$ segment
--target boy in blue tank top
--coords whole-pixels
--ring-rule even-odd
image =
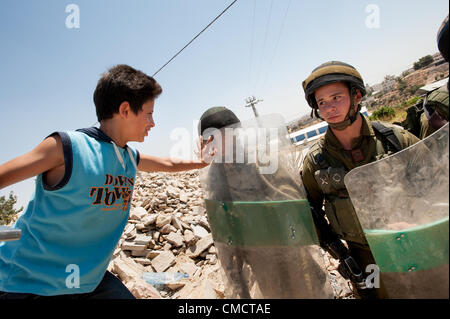
[[[26,209],[12,228],[21,229],[22,235],[19,241],[0,242],[0,299],[21,298],[135,298],[119,280],[106,270],[128,219],[136,173],[161,171],[172,172],[203,168],[209,164],[202,160],[188,161],[143,155],[126,145],[131,141],[142,142],[154,125],[153,116],[155,99],[163,92],[160,85],[151,77],[126,65],[117,65],[109,70],[98,82],[93,96],[100,128],[95,127],[51,134],[33,150],[0,166],[0,189],[37,175],[35,191]],[[68,281],[68,276],[77,273],[78,281]]]

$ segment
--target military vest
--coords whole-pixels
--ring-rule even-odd
[[[325,213],[332,229],[341,239],[366,245],[368,244],[344,183],[344,178],[348,171],[340,161],[332,157],[324,147],[322,139],[313,145],[311,150],[307,155],[315,170],[314,175],[316,181],[324,194],[325,205]],[[404,148],[406,144],[403,140],[402,134],[398,133],[400,129],[392,125],[387,126],[378,122],[372,122],[376,138],[376,152],[372,162],[388,156]]]

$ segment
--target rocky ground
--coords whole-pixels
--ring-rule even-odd
[[[169,299],[221,299],[225,297],[225,285],[220,270],[220,266],[203,202],[203,191],[200,185],[199,174],[197,170],[179,173],[142,173],[143,180],[137,179],[134,191],[130,216],[124,232],[117,246],[108,269],[119,278],[130,290],[136,298]],[[354,298],[347,281],[336,271],[338,262],[322,250],[325,263],[336,298]],[[152,286],[142,278],[144,272],[148,276],[155,276],[165,272],[164,284],[156,282]],[[185,278],[170,278],[170,275],[183,273]]]

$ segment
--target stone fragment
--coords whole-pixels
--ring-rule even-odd
[[[132,280],[126,283],[126,287],[128,288],[135,298],[140,299],[162,299],[160,293],[151,285],[141,278],[133,278]]]
[[[188,274],[188,275],[190,278],[194,276],[194,275],[198,269],[194,262],[182,262],[184,263],[180,263],[178,266],[181,272]]]
[[[166,236],[166,240],[171,244],[176,247],[180,247],[183,246],[183,237],[177,233],[171,232],[170,234]]]
[[[131,237],[134,230],[134,235],[136,234],[135,229],[135,224],[127,224],[125,228],[124,233],[126,236],[127,237]]]
[[[156,257],[152,259],[151,264],[156,271],[159,272],[163,272],[166,270],[175,263],[175,256],[169,251],[163,251]]]
[[[140,268],[136,266],[134,261],[125,261],[124,259],[120,258],[116,258],[113,262],[112,271],[117,274],[122,281],[129,281],[133,279],[141,276],[143,272],[141,272]]]
[[[196,226],[192,226],[193,232],[195,236],[199,238],[203,238],[207,236],[209,234],[207,230],[201,226],[197,225]]]
[[[140,245],[145,245],[147,246],[153,239],[152,237],[144,235],[137,235],[135,239],[134,238],[134,243]]]
[[[209,232],[211,231],[210,228],[209,222],[206,216],[202,216],[199,220],[199,225],[203,227]]]
[[[146,266],[151,265],[151,260],[147,258],[134,258],[134,261],[142,265]]]
[[[136,251],[144,250],[146,249],[147,245],[139,244],[137,244],[133,242],[129,242],[125,241],[122,245],[122,250],[133,250],[131,251],[138,250]]]
[[[208,251],[210,254],[216,254],[217,256],[217,248],[216,250],[215,246],[211,246]]]
[[[211,234],[208,234],[208,235],[201,239],[195,244],[189,247],[186,252],[186,255],[192,258],[193,257],[197,257],[206,250],[212,245],[213,245],[213,239]]]
[[[167,224],[163,226],[160,230],[161,234],[168,234],[172,232],[176,232],[177,229],[173,226],[169,224]]]
[[[148,226],[154,224],[156,222],[158,215],[159,214],[151,214],[146,216],[140,221],[146,226]]]
[[[167,215],[161,214],[156,218],[156,225],[158,228],[162,228],[164,226],[168,224],[170,224],[172,218],[171,215]]]
[[[145,249],[140,251],[133,250],[131,253],[132,256],[135,257],[147,257],[149,253],[150,253],[154,250],[149,249]]]
[[[139,206],[131,210],[129,218],[133,220],[141,220],[146,214],[147,216],[147,210],[146,212],[145,208]]]
[[[172,218],[172,225],[176,228],[180,230],[182,230],[182,225],[179,219],[173,215]]]
[[[186,194],[186,193],[182,191],[180,194],[180,197],[179,198],[181,202],[186,203],[187,203],[189,198],[188,199],[188,194]]]
[[[146,226],[142,223],[139,223],[137,224],[136,225],[136,230],[140,231],[142,232],[145,228],[146,230]]]
[[[188,230],[185,230],[184,235],[184,240],[187,245],[194,243],[197,239],[197,238],[192,231]]]

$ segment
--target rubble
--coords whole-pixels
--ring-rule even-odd
[[[225,287],[220,268],[220,263],[217,257],[217,251],[214,245],[203,199],[204,193],[200,185],[198,170],[179,173],[148,173],[142,172],[143,180],[137,178],[134,190],[129,219],[122,236],[114,252],[108,269],[122,281],[136,298],[165,299],[192,299],[225,298]],[[345,282],[338,280],[345,280],[336,272],[337,262],[324,252],[325,258],[336,298],[343,298],[351,296]],[[189,278],[183,278],[177,281],[153,286],[142,279],[143,273],[186,273]]]

